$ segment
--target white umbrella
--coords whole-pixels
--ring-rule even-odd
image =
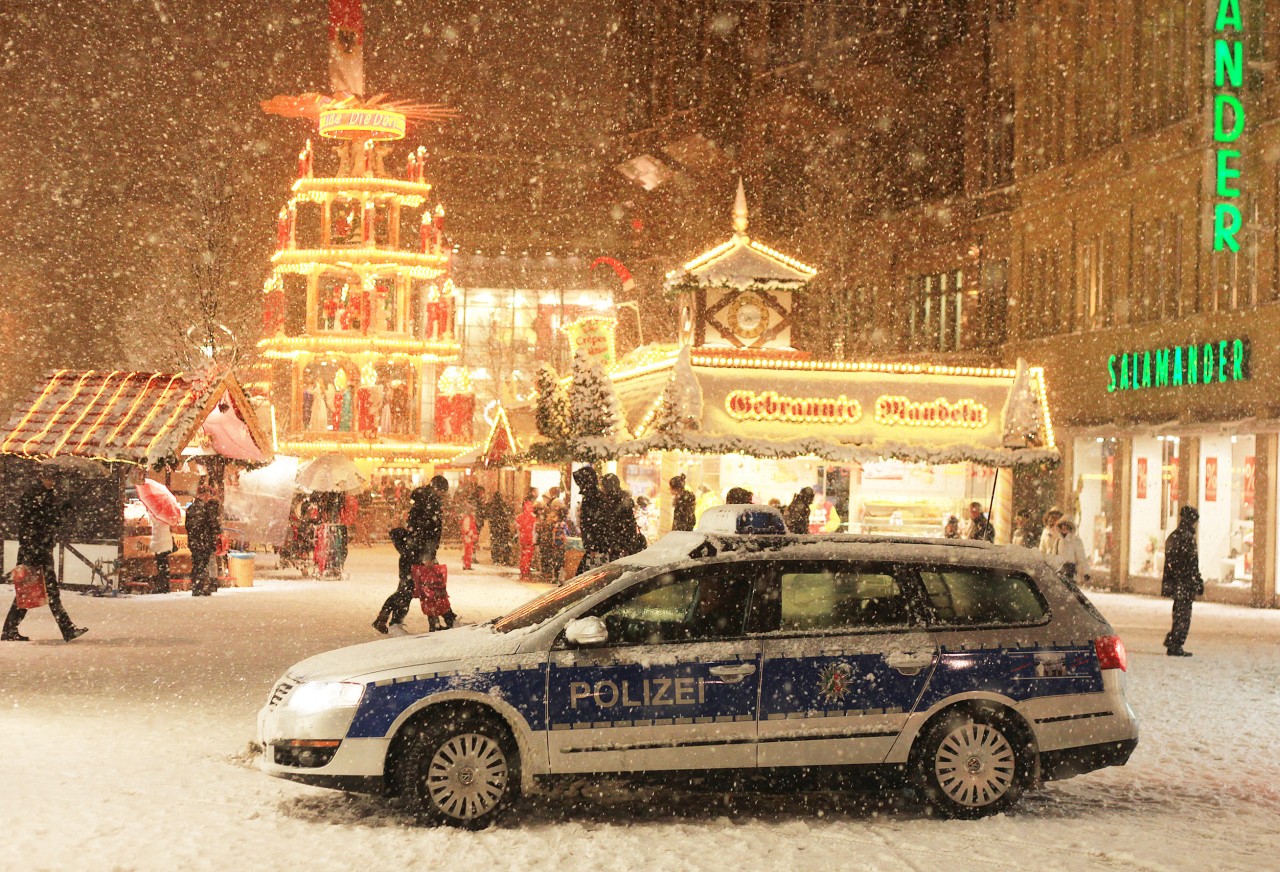
[[[329,454],[314,459],[299,470],[296,480],[299,489],[309,492],[338,492],[351,493],[365,490],[368,483],[350,458],[339,454]]]

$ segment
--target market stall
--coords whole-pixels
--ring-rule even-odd
[[[271,461],[271,445],[250,402],[230,373],[210,372],[197,375],[63,370],[51,374],[15,411],[0,438],[0,454],[6,458],[0,472],[0,529],[8,541],[16,538],[16,504],[26,484],[52,466],[68,470],[58,477],[71,507],[63,533],[60,562],[67,568],[63,580],[76,584],[143,590],[158,569],[151,549],[152,515],[139,498],[138,489],[147,480],[158,482],[181,502],[194,494],[201,480],[210,483],[221,498],[227,475]],[[185,530],[180,516],[171,527],[174,550],[169,559],[170,575],[179,579],[190,572],[190,552],[185,549]],[[68,469],[69,459],[75,459],[76,469]],[[234,537],[234,524],[229,524],[228,535]]]

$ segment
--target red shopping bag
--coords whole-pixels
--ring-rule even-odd
[[[19,565],[13,571],[12,577],[15,589],[15,605],[21,609],[34,609],[47,604],[47,592],[44,575],[42,568]]]
[[[429,616],[442,617],[451,611],[447,588],[447,567],[443,564],[415,564],[412,568],[412,575],[414,582],[414,596],[420,600],[423,613]]]

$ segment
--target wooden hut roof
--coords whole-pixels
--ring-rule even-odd
[[[0,453],[39,458],[67,455],[153,467],[176,462],[214,409],[225,399],[246,426],[263,459],[270,460],[272,449],[246,396],[231,376],[171,374],[140,372],[59,370],[50,374],[14,412],[0,441]]]

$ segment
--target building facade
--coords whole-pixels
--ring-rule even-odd
[[[700,227],[698,204],[722,202],[735,171],[763,195],[777,241],[824,268],[796,319],[797,344],[816,334],[835,357],[907,359],[926,353],[960,361],[1009,364],[1020,357],[1045,369],[1062,466],[1021,482],[1014,501],[1037,513],[1056,503],[1076,518],[1092,557],[1094,577],[1119,590],[1155,591],[1162,566],[1163,544],[1182,504],[1199,507],[1201,565],[1211,599],[1277,606],[1279,351],[1268,339],[1280,325],[1280,176],[1277,172],[1276,34],[1267,28],[1274,2],[1216,0],[916,0],[904,15],[882,3],[707,3],[681,17],[670,2],[633,4],[618,31],[629,96],[626,130],[615,145],[621,162],[648,155],[666,181],[635,194],[637,212],[686,202],[685,224]],[[677,233],[636,240],[637,259],[676,260],[660,242]]]

